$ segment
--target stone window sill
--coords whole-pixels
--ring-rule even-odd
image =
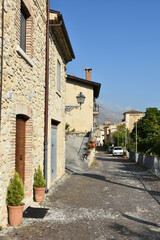
[[[27,54],[22,50],[20,46],[17,46],[17,51],[20,56],[21,54],[21,56],[32,68],[34,65],[33,61],[29,58]]]

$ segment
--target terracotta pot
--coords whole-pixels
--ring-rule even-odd
[[[34,193],[35,201],[38,202],[43,202],[44,201],[45,189],[46,188],[38,188],[34,187]]]
[[[12,226],[16,226],[20,225],[22,221],[22,217],[23,213],[24,204],[23,204],[19,206],[8,206],[9,222],[10,225]]]
[[[123,156],[123,158],[127,158],[127,156]]]

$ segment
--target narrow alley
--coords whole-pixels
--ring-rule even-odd
[[[29,239],[40,240],[102,240],[109,240],[113,239],[120,240],[160,240],[160,180],[156,177],[129,160],[121,157],[114,157],[104,152],[99,152],[96,156],[96,161],[90,169],[82,173],[76,173],[63,177],[62,182],[58,184],[47,194],[46,199],[42,206],[49,209],[46,215],[43,219],[35,219],[23,218],[22,226],[15,228],[10,228],[0,233],[0,240],[25,240]]]

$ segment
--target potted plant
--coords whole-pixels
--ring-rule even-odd
[[[127,155],[125,151],[123,153],[123,158],[127,158]]]
[[[23,211],[24,203],[22,203],[22,201],[24,197],[24,186],[22,182],[22,179],[20,179],[19,174],[16,172],[15,171],[13,178],[12,178],[8,188],[6,201],[8,206],[9,222],[10,225],[12,226],[16,226],[20,225],[22,221],[22,217]]]
[[[45,180],[42,172],[40,168],[40,165],[38,165],[38,169],[35,173],[34,178],[34,193],[35,201],[38,202],[42,202],[44,201],[45,187]]]
[[[91,152],[90,151],[89,149],[88,151],[88,156],[89,156]]]

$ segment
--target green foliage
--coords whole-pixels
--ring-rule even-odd
[[[67,123],[65,125],[65,130],[69,130],[70,125]]]
[[[13,178],[12,178],[8,188],[6,201],[9,206],[19,206],[21,204],[22,200],[24,197],[24,187],[22,181],[22,179],[20,179],[19,174],[16,172],[15,171]]]
[[[159,110],[156,108],[147,108],[146,111],[145,116],[137,122],[137,142],[138,152],[139,152],[156,155],[160,156],[160,110]],[[130,136],[132,140],[131,141],[135,143],[136,139],[136,125],[135,125]]]
[[[107,151],[109,148],[110,144],[111,143],[107,142],[104,144],[104,147]]]
[[[123,156],[127,156],[126,152],[124,150],[123,155]]]
[[[34,187],[38,188],[42,188],[45,187],[45,181],[44,177],[40,168],[40,165],[38,165],[38,169],[35,173],[34,178]]]
[[[113,134],[114,144],[115,146],[119,146],[124,147],[125,143],[125,141],[126,129],[125,124],[120,124],[122,125],[117,126],[117,132],[116,130]]]
[[[136,150],[136,144],[135,140],[131,137],[131,134],[128,134],[127,137],[127,150],[133,152],[137,151]]]
[[[0,231],[2,231],[2,226],[0,226]]]

